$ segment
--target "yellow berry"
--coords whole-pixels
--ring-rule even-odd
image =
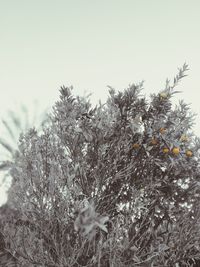
[[[180,153],[180,149],[178,147],[174,147],[172,150],[172,152],[174,155],[178,155]]]
[[[185,154],[186,154],[187,157],[191,157],[193,154],[191,150],[186,150]]]
[[[164,92],[161,92],[159,95],[161,99],[166,99],[168,96],[168,94]]]
[[[169,153],[169,149],[166,147],[165,147],[162,149],[163,153]]]
[[[138,149],[140,146],[138,143],[134,143],[132,146],[134,149]]]

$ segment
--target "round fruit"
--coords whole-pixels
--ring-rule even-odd
[[[191,157],[193,154],[191,150],[186,150],[185,154],[186,154],[187,157]]]
[[[168,94],[164,92],[161,92],[159,95],[161,99],[166,99],[168,96]]]
[[[169,149],[166,147],[164,147],[162,151],[164,152],[162,153],[169,153]]]
[[[138,149],[140,146],[138,143],[134,143],[132,146],[134,149]]]
[[[166,130],[168,129],[161,127],[163,128],[160,128],[159,132],[162,134],[166,133]]]
[[[172,150],[172,152],[174,155],[178,155],[180,153],[180,149],[178,147],[174,147]]]
[[[154,138],[151,140],[151,145],[157,145],[158,144],[158,140]]]

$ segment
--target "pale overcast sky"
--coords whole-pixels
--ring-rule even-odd
[[[190,66],[189,76],[184,79],[178,87],[184,93],[177,95],[177,99],[182,98],[191,105],[192,110],[199,114],[195,131],[198,135],[200,128],[199,120],[200,110],[199,104],[200,96],[199,86],[200,82],[200,0],[194,0],[76,0],[0,0],[0,111],[2,116],[8,108],[13,108],[15,103],[24,103],[30,106],[35,98],[43,107],[52,106],[58,97],[58,90],[61,85],[74,85],[74,94],[82,94],[86,91],[93,93],[92,100],[96,102],[99,98],[105,101],[108,90],[106,86],[110,85],[118,89],[123,89],[132,83],[136,83],[145,80],[145,89],[144,93],[148,94],[159,91],[164,87],[166,78],[173,78],[177,72],[177,68],[182,66],[185,61]]]

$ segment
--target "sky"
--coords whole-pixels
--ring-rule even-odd
[[[177,88],[183,92],[174,98],[174,103],[181,99],[191,104],[191,108],[197,114],[196,125],[193,129],[198,136],[200,129],[200,92],[199,88],[200,82],[199,72],[200,68],[200,0],[194,0],[102,0],[0,0],[0,116],[5,118],[8,108],[18,112],[20,105],[25,104],[31,111],[33,101],[38,101],[41,110],[52,106],[59,96],[59,89],[61,85],[69,86],[74,85],[74,95],[80,95],[92,93],[91,99],[95,104],[100,98],[104,103],[108,94],[107,84],[119,90],[123,90],[130,84],[144,80],[144,92],[147,96],[151,93],[158,92],[164,88],[166,78],[172,79],[182,65],[186,62],[189,66],[188,77],[184,78]],[[5,190],[0,188],[0,200],[5,200]]]

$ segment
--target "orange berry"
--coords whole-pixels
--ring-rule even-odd
[[[186,154],[187,157],[191,157],[193,154],[191,150],[186,150],[185,154]]]
[[[150,145],[157,145],[158,144],[158,140],[155,138],[153,138],[150,143],[152,144]]]
[[[140,144],[136,143],[135,143],[131,146],[135,149],[138,149],[140,146]]]
[[[159,132],[162,134],[166,133],[167,129],[162,127],[163,128],[160,128]]]
[[[162,149],[163,153],[169,153],[169,149],[166,147],[165,147]]]
[[[172,149],[172,153],[175,155],[178,155],[180,152],[180,148],[179,147],[175,147]]]

